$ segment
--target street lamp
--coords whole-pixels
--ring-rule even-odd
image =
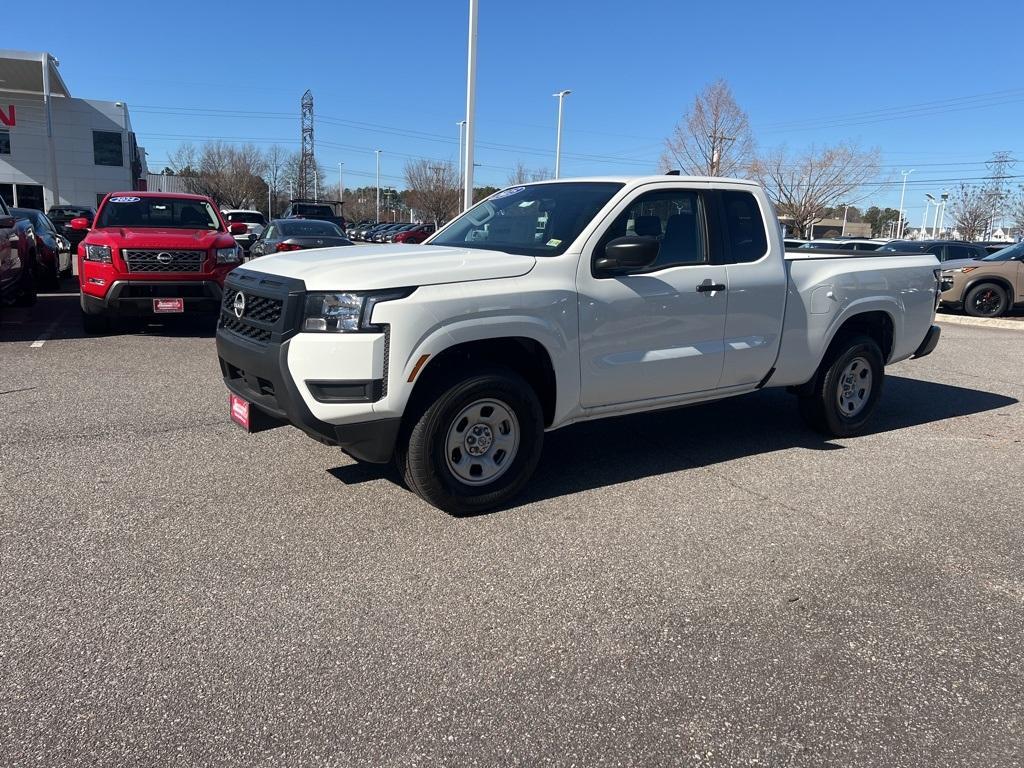
[[[476,68],[478,0],[469,0],[469,20],[467,78],[466,121],[465,136],[465,161],[464,165],[465,173],[464,208],[468,209],[473,206],[474,140]]]
[[[379,222],[380,218],[380,160],[381,150],[375,150],[376,156],[376,213],[375,220]]]
[[[466,124],[466,120],[460,120],[457,124],[459,128],[459,159],[458,164],[460,192],[460,213],[464,208],[464,188],[465,184],[464,173],[464,158],[463,153],[464,151],[463,134]]]
[[[552,95],[558,98],[558,117],[557,124],[556,147],[554,178],[557,179],[560,177],[560,164],[562,135],[563,113],[563,106],[564,98],[572,92],[569,90],[563,90]]]
[[[899,230],[897,236],[898,239],[903,237],[903,212],[904,198],[908,176],[917,169],[909,169],[911,170],[901,171],[903,178],[900,201],[899,208]]]
[[[938,230],[940,233],[943,227],[944,219],[944,215],[946,204],[949,194],[945,192],[941,194],[941,206],[939,211]]]
[[[344,195],[343,172],[343,162],[338,162],[339,172],[339,202],[344,203]]]
[[[922,230],[924,234],[927,234],[927,222],[930,208],[932,204],[936,204],[936,218],[937,216],[937,208],[938,204],[934,197],[930,193],[926,193],[926,205],[924,217],[922,225]]]

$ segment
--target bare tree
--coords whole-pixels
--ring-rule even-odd
[[[1007,212],[1011,225],[1018,236],[1024,235],[1024,187],[1019,187],[1017,192],[1010,197],[1008,201]]]
[[[779,214],[790,219],[796,231],[810,235],[814,223],[823,218],[828,208],[844,203],[851,204],[859,201],[858,192],[869,181],[879,175],[880,155],[878,149],[864,150],[853,144],[844,143],[835,146],[818,149],[813,146],[802,155],[792,155],[784,148],[777,149],[756,160],[751,167],[751,173],[764,187],[776,206]]]
[[[667,168],[677,168],[689,175],[724,176],[744,175],[754,157],[755,146],[747,115],[736,103],[729,85],[725,80],[720,79],[708,85],[696,96],[692,105],[666,140],[662,163]]]
[[[236,146],[213,140],[198,150],[190,144],[183,145],[169,157],[177,173],[185,179],[186,187],[192,192],[209,196],[224,207],[240,207],[261,204],[265,198],[267,186],[262,177],[264,170],[264,159],[262,153],[252,144]]]
[[[407,204],[424,218],[438,224],[451,218],[458,213],[460,194],[458,172],[450,161],[444,162],[423,159],[407,161],[404,172],[407,187],[406,198]]]
[[[545,168],[530,169],[520,161],[516,163],[508,177],[508,185],[513,186],[550,179],[553,176],[549,169]]]
[[[992,219],[993,211],[992,191],[989,187],[967,185],[961,182],[957,190],[950,196],[949,207],[951,218],[960,238],[966,240],[972,240],[980,238],[987,230]]]

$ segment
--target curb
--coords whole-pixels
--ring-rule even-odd
[[[969,317],[965,316],[937,313],[935,317],[936,322],[987,328],[994,328],[1011,330],[1024,331],[1024,319],[1020,320],[990,319]]]

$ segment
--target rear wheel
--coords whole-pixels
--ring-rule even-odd
[[[978,317],[998,317],[1005,313],[1008,306],[1008,298],[1005,289],[1000,285],[993,283],[983,283],[973,287],[967,292],[964,302],[964,310],[968,315]]]
[[[817,430],[827,435],[839,437],[851,436],[861,431],[876,407],[884,379],[884,360],[878,344],[868,336],[858,334],[845,337],[834,342],[809,388],[800,398],[800,411],[805,420]]]
[[[533,474],[541,453],[544,427],[541,405],[533,389],[515,372],[497,369],[471,375],[438,387],[428,405],[412,415],[396,452],[396,462],[406,484],[427,502],[451,514],[472,514],[497,507],[517,494]]]

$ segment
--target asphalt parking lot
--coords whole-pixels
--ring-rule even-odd
[[[774,391],[675,412],[577,426],[549,435],[541,468],[520,507],[472,518],[448,518],[400,487],[391,471],[365,467],[289,428],[248,436],[229,422],[209,321],[150,326],[104,338],[82,338],[75,297],[44,296],[33,310],[4,309],[0,327],[0,765],[291,765],[741,765],[1012,766],[1024,757],[1024,332],[947,324],[933,356],[892,366],[870,435],[826,442],[804,429],[788,394]]]

